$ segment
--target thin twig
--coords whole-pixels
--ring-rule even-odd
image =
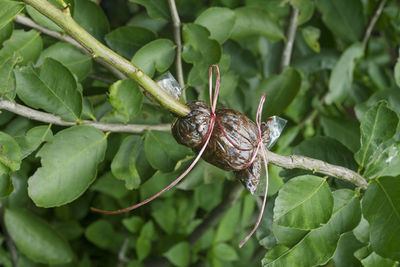
[[[365,32],[362,43],[364,48],[365,49],[374,27],[381,14],[386,3],[386,0],[381,0],[378,6],[378,7],[375,12],[373,17],[372,17],[368,26]]]
[[[39,25],[29,18],[21,15],[17,15],[14,20],[16,22],[20,24],[34,29],[54,38],[71,44],[75,46],[78,50],[87,55],[91,56],[91,55],[88,50],[87,50],[76,41],[72,38],[67,35],[61,33],[56,31],[51,30],[40,25]],[[100,58],[94,58],[95,61],[102,65],[110,71],[116,78],[121,79],[125,79],[126,77],[123,73],[119,71],[111,65],[106,62]]]
[[[289,26],[287,32],[287,40],[282,54],[281,65],[281,72],[285,67],[289,66],[291,58],[293,47],[295,37],[297,28],[297,24],[299,12],[298,8],[292,7],[292,9],[290,21]]]
[[[0,108],[30,119],[47,123],[51,123],[56,125],[65,126],[72,126],[79,124],[75,122],[68,122],[64,121],[58,116],[48,113],[40,111],[18,104],[5,100],[0,100]],[[140,133],[146,130],[150,130],[169,131],[171,126],[168,124],[153,125],[131,124],[114,124],[98,122],[94,122],[89,120],[82,120],[82,125],[89,125],[94,127],[102,131],[135,133]]]
[[[286,156],[282,156],[269,151],[268,156],[269,162],[275,165],[289,169],[298,168],[309,170],[335,177],[352,183],[365,189],[368,187],[367,181],[357,173],[349,169],[343,167],[330,164],[323,161],[302,156],[294,155]],[[70,126],[79,125],[75,122],[68,122],[64,121],[58,116],[44,112],[38,111],[22,105],[5,100],[0,100],[0,109],[4,109],[24,117],[34,120],[64,126]],[[170,124],[152,125],[128,124],[115,124],[95,122],[83,119],[81,124],[92,126],[103,131],[117,132],[140,133],[146,130],[151,130],[170,131]]]
[[[367,189],[369,183],[361,175],[349,169],[339,166],[335,165],[319,160],[303,156],[295,155],[284,156],[268,151],[268,158],[269,162],[275,165],[289,169],[299,168],[316,172],[338,178],[345,181],[349,182],[364,189]]]
[[[205,234],[207,230],[211,228],[217,224],[220,218],[239,198],[244,189],[244,188],[240,183],[236,183],[230,190],[229,194],[218,206],[213,209],[205,220],[198,226],[195,229],[187,238],[186,240],[193,246],[199,238]]]
[[[175,0],[170,0],[168,1],[172,19],[173,24],[173,28],[174,40],[177,47],[176,52],[176,57],[175,61],[176,67],[176,72],[179,84],[182,89],[182,93],[184,101],[186,102],[185,86],[183,74],[182,63],[181,50],[182,52],[181,35],[181,24],[179,15],[176,7]]]

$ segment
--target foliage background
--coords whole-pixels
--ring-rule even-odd
[[[156,193],[181,173],[188,165],[194,153],[176,143],[168,131],[147,131],[142,134],[105,133],[90,126],[65,127],[43,123],[3,110],[0,116],[0,184],[2,225],[0,261],[4,266],[32,266],[51,265],[74,266],[189,266],[245,266],[249,264],[271,266],[397,266],[400,259],[400,169],[398,118],[400,110],[400,66],[397,62],[400,26],[398,1],[352,0],[273,0],[269,1],[249,0],[177,0],[176,5],[182,24],[182,42],[183,75],[188,100],[207,99],[209,64],[218,63],[222,73],[220,103],[240,111],[254,118],[259,97],[263,92],[268,95],[262,116],[278,115],[288,120],[288,124],[274,149],[279,155],[298,154],[315,158],[360,172],[370,183],[366,191],[346,182],[299,169],[289,170],[270,165],[270,187],[267,209],[256,235],[240,250],[237,245],[255,223],[258,199],[238,187],[233,175],[201,162],[179,186],[143,207],[125,214],[108,216],[90,212],[89,206],[110,210],[126,207]],[[116,79],[109,71],[73,46],[23,25],[12,19],[18,14],[30,17],[38,24],[57,32],[64,31],[33,8],[18,1],[1,0],[0,5],[0,92],[2,101],[12,101],[57,115],[67,122],[90,120],[102,122],[157,125],[172,122],[174,116],[148,100],[133,81]],[[167,0],[104,0],[98,3],[87,0],[68,1],[73,18],[98,40],[132,62],[153,78],[168,70],[176,76],[176,47],[171,15]],[[280,63],[285,45],[293,40],[285,31],[291,25],[296,25],[290,67]],[[59,6],[61,1],[49,1]]]

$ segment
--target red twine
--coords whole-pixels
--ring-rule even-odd
[[[107,211],[91,207],[91,211],[107,214],[116,214],[126,212],[135,209],[148,203],[164,193],[173,187],[183,179],[193,168],[199,160],[207,146],[211,138],[216,121],[218,123],[223,134],[234,147],[240,150],[249,150],[238,147],[226,134],[221,124],[216,115],[216,108],[220,84],[220,72],[217,65],[211,65],[209,69],[209,90],[211,110],[211,115],[209,128],[205,140],[201,149],[196,157],[189,167],[175,180],[172,183],[156,194],[139,203],[129,207],[122,209],[111,211]],[[258,227],[261,221],[265,207],[268,189],[268,172],[267,165],[268,163],[266,150],[262,141],[261,120],[262,109],[265,99],[265,94],[262,94],[260,102],[257,111],[256,122],[258,133],[258,143],[255,151],[252,156],[251,160],[249,162],[247,167],[251,165],[256,157],[259,150],[261,148],[266,174],[266,184],[263,202],[257,221],[251,232],[246,237],[239,245],[240,249],[254,233]],[[217,72],[217,76],[214,94],[212,97],[212,72],[214,67]]]

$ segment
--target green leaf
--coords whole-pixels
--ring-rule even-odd
[[[148,221],[142,228],[139,236],[136,243],[136,252],[138,256],[138,259],[141,261],[146,258],[147,258],[151,251],[151,242],[154,237],[155,232],[154,231],[154,225],[152,221]]]
[[[141,148],[143,145],[143,139],[136,135],[132,135],[125,138],[122,143],[111,164],[111,170],[113,174],[117,179],[124,180],[126,188],[130,190],[138,188],[140,184],[141,180],[138,172],[137,167],[136,159],[140,156]]]
[[[146,44],[155,39],[156,37],[155,33],[147,29],[142,27],[132,26],[123,26],[115,29],[106,35],[105,39],[109,47],[121,55],[130,60],[136,51],[137,51]]]
[[[361,260],[362,265],[366,267],[373,267],[377,266],[384,267],[394,267],[398,266],[398,262],[396,262],[390,259],[382,257],[376,253],[374,252],[373,252]]]
[[[221,44],[225,42],[229,38],[235,23],[235,14],[232,10],[228,8],[216,7],[210,7],[204,11],[198,16],[194,22],[205,27],[209,30],[210,34],[210,38],[217,40]]]
[[[29,6],[26,6],[26,10],[29,15],[36,23],[49,29],[52,30],[60,32],[63,32],[63,30],[55,23],[50,19],[31,6],[27,5]]]
[[[74,255],[68,243],[57,234],[49,224],[42,219],[27,211],[22,209],[6,209],[4,219],[7,230],[18,249],[20,251],[33,261],[45,264],[63,264],[71,262],[74,257]]]
[[[135,82],[130,79],[126,79],[124,80],[120,80],[111,85],[110,89],[109,99],[110,97],[110,103],[118,114],[122,115],[124,119],[124,122],[128,122],[131,118],[136,116],[140,111],[142,106],[143,98],[143,94],[140,88]]]
[[[399,56],[395,65],[394,70],[394,75],[395,81],[398,87],[400,87],[400,54],[399,52]]]
[[[356,250],[357,250],[364,245],[358,241],[351,232],[349,232],[342,235],[339,241],[338,246],[336,250],[333,259],[334,264],[335,262],[335,267],[339,267],[358,266],[360,265],[358,259],[353,255]]]
[[[380,145],[385,142],[391,139],[395,135],[396,131],[399,121],[398,115],[388,107],[386,102],[380,101],[368,110],[363,117],[361,123],[361,147],[359,151],[355,154],[355,159],[360,164],[360,168],[364,168],[369,162],[371,157]]]
[[[0,131],[0,174],[5,173],[1,171],[4,169],[8,169],[11,171],[16,171],[20,168],[21,160],[22,160],[20,147],[13,137],[5,133]]]
[[[17,86],[17,95],[24,103],[34,108],[40,108],[53,113],[68,121],[78,121],[81,114],[82,108],[82,95],[78,90],[76,81],[75,79],[69,70],[56,60],[50,58],[46,58],[38,73],[31,67],[25,67],[15,71]]]
[[[400,177],[383,177],[370,184],[363,199],[362,206],[363,215],[370,225],[370,242],[373,249],[383,257],[391,258],[396,260],[400,260]]]
[[[354,153],[360,148],[360,127],[357,121],[344,118],[328,117],[322,115],[320,122],[325,134],[326,135],[339,141]]]
[[[14,188],[12,183],[11,178],[9,175],[5,174],[0,174],[0,198],[3,198],[8,196],[13,192]]]
[[[272,228],[273,233],[278,243],[289,247],[292,247],[300,241],[308,232],[307,230],[304,230],[293,228],[282,226],[276,223],[273,223]]]
[[[266,103],[263,109],[263,119],[273,115],[280,115],[293,100],[296,96],[299,91],[301,82],[301,77],[298,71],[292,68],[286,68],[281,74],[277,75],[272,75],[267,79],[261,82],[259,86],[256,90],[258,96],[265,92],[266,98]],[[256,111],[257,105],[253,105],[253,112],[255,115]]]
[[[122,223],[131,233],[135,234],[139,232],[144,223],[144,221],[141,217],[137,216],[131,216],[131,217],[123,219],[122,222]]]
[[[113,244],[115,237],[115,232],[110,222],[106,220],[102,219],[96,221],[89,225],[85,231],[85,237],[91,242],[97,246],[104,249],[108,248]]]
[[[159,131],[149,131],[146,135],[144,147],[145,149],[146,156],[151,166],[155,169],[160,170],[164,172],[168,172],[173,170],[177,162],[189,153],[189,149],[181,145],[178,145],[175,140],[170,133]]]
[[[221,221],[218,226],[214,241],[215,243],[222,242],[226,242],[232,240],[235,235],[236,234],[240,219],[241,211],[240,213],[241,206],[241,202],[239,201],[228,210],[224,215]],[[251,200],[254,201],[254,199]]]
[[[353,191],[346,189],[341,189],[333,192],[334,200],[334,206],[332,216],[328,222],[320,228],[309,231],[304,238],[291,248],[287,250],[280,251],[276,256],[270,258],[269,254],[274,253],[274,249],[267,253],[262,262],[262,266],[309,266],[322,265],[329,261],[332,258],[337,247],[338,241],[342,234],[351,230],[359,223],[361,215],[361,210],[359,200]]]
[[[291,4],[298,9],[299,9],[299,13],[297,25],[301,25],[309,21],[312,17],[314,13],[315,6],[314,1],[308,0],[294,0],[296,1],[291,1]]]
[[[322,14],[322,19],[326,26],[337,36],[348,42],[356,42],[360,40],[364,32],[364,27],[365,21],[362,2],[359,0],[337,0],[333,1],[327,0],[319,0],[314,2],[317,7]]]
[[[176,230],[175,225],[178,218],[177,219],[177,214],[172,202],[170,201],[161,201],[164,202],[160,205],[153,205],[153,210],[151,214],[152,216],[158,224],[164,231],[170,235]]]
[[[225,243],[218,243],[214,246],[213,251],[214,256],[221,260],[226,261],[235,261],[239,259],[237,253],[233,247]]]
[[[12,34],[12,33],[14,29],[14,25],[13,21],[10,21],[9,23],[5,25],[1,28],[0,29],[0,44],[2,44],[5,40],[9,39]]]
[[[363,176],[370,179],[379,177],[384,176],[396,176],[400,174],[400,144],[395,142],[394,140],[388,140],[390,141],[380,144],[377,148],[373,153],[368,161],[364,171]]]
[[[60,222],[53,223],[54,228],[64,239],[69,240],[75,240],[79,238],[83,233],[83,229],[80,224],[77,221],[71,220],[70,221]]]
[[[144,72],[151,77],[153,76],[156,70],[161,73],[167,71],[174,61],[175,55],[175,46],[173,42],[168,39],[157,39],[145,45],[138,50],[135,54],[132,59],[132,63],[134,64]]]
[[[194,197],[196,204],[196,206],[198,206],[207,211],[210,211],[220,203],[222,199],[222,194],[223,188],[221,183],[213,182],[215,183],[208,184],[204,184],[196,188]]]
[[[15,16],[23,10],[24,6],[24,4],[19,2],[13,1],[2,0],[1,2],[0,0],[0,29],[2,28],[7,24],[14,19]]]
[[[189,265],[190,261],[190,246],[188,242],[184,241],[176,244],[163,254],[168,260],[176,266],[182,267],[187,266]]]
[[[283,185],[279,192],[278,196],[275,201],[274,212],[274,222],[277,222],[279,225],[289,227],[307,230],[317,228],[328,221],[332,214],[333,202],[333,198],[328,184],[327,184],[325,179],[316,176],[308,175],[304,175],[292,179]]]
[[[308,26],[304,28],[302,28],[301,32],[304,39],[310,48],[315,52],[319,53],[320,51],[320,45],[318,41],[318,40],[320,36],[320,29],[317,28],[312,26]]]
[[[262,9],[254,7],[242,7],[234,10],[236,16],[236,20],[231,36],[232,39],[237,40],[243,40],[250,37],[259,35],[264,36],[268,38],[273,41],[284,39],[285,37],[282,29],[276,21],[272,17],[268,12]]]
[[[58,132],[54,137],[53,142],[45,144],[37,154],[41,159],[42,166],[30,177],[28,182],[29,186],[28,189],[29,195],[36,205],[42,207],[50,207],[61,206],[74,200],[83,194],[96,177],[98,163],[103,160],[107,144],[106,137],[101,131],[89,126],[75,126]]]
[[[97,191],[110,196],[116,199],[120,199],[127,195],[128,192],[123,183],[115,178],[110,172],[108,172],[104,174],[104,175],[97,179],[97,181],[91,186],[91,190]]]
[[[15,87],[15,78],[13,72],[14,66],[18,63],[19,59],[16,55],[15,53],[14,56],[8,58],[4,60],[3,61],[1,57],[0,59],[0,96],[4,97],[6,99],[10,99],[10,100],[14,99],[16,94]]]
[[[52,140],[53,136],[51,129],[51,125],[42,125],[44,126],[39,126],[32,128],[27,132],[25,136],[20,136],[16,138],[16,140],[19,145],[21,149],[22,159],[26,158],[28,156],[34,151],[44,142],[48,142]]]
[[[3,47],[0,51],[0,61],[7,60],[13,57],[15,53],[20,59],[18,62],[19,65],[25,65],[31,62],[35,62],[39,56],[42,50],[43,43],[39,32],[32,30],[26,32],[22,30],[14,30],[11,36],[8,40],[3,43]]]
[[[73,13],[73,17],[76,22],[98,40],[103,42],[104,35],[109,32],[110,26],[107,17],[104,13],[101,7],[95,3],[89,0],[75,0],[74,3],[75,3]]]
[[[57,43],[45,49],[40,56],[37,63],[38,67],[42,64],[46,57],[52,58],[62,63],[66,67],[74,74],[78,77],[78,80],[82,80],[88,76],[92,69],[92,58],[88,55],[83,54],[74,46],[70,44],[61,42],[57,42]]]
[[[357,170],[357,165],[353,158],[353,153],[338,141],[332,138],[324,136],[316,136],[307,139],[303,141],[292,149],[292,153],[301,155],[313,158],[317,158],[332,164],[346,167],[353,170]]]
[[[132,2],[137,3],[144,6],[146,9],[149,16],[153,18],[162,18],[166,20],[170,20],[170,14],[168,5],[166,1],[162,0],[129,0]]]
[[[329,104],[334,103],[332,102],[338,103],[342,102],[347,97],[351,87],[353,80],[353,73],[356,61],[362,57],[363,57],[363,47],[361,43],[355,43],[349,47],[344,51],[335,65],[332,71],[329,81],[329,92],[324,100]]]

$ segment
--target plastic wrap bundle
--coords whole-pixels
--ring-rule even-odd
[[[257,127],[255,123],[242,113],[228,108],[222,107],[216,109],[216,123],[211,135],[210,140],[202,156],[204,160],[222,169],[229,171],[234,171],[235,175],[252,194],[254,194],[260,182],[262,171],[261,158],[257,155],[251,163],[251,160],[256,150],[258,142]],[[187,116],[177,118],[172,126],[172,133],[177,142],[188,147],[192,148],[194,152],[198,153],[203,144],[209,130],[209,126],[211,119],[211,113],[207,105],[199,100],[188,104],[192,111]],[[265,147],[270,148],[276,141],[280,135],[286,122],[285,120],[276,116],[273,116],[262,122],[262,137]]]

